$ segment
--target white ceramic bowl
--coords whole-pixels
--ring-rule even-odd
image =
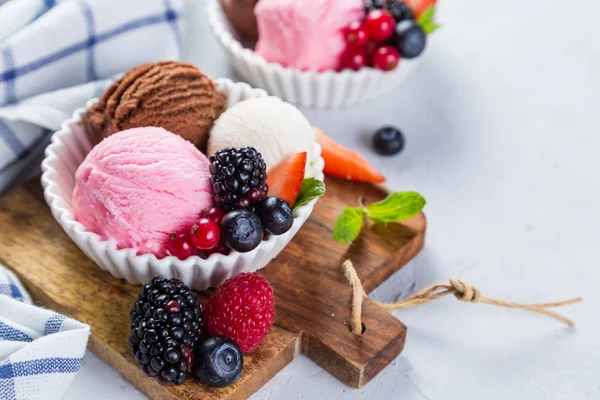
[[[232,64],[241,77],[252,85],[266,90],[271,94],[287,101],[301,106],[317,108],[340,108],[360,103],[377,97],[392,89],[408,76],[419,62],[420,58],[409,60],[401,60],[399,67],[392,71],[385,72],[372,68],[364,68],[358,71],[346,70],[341,72],[329,71],[324,72],[304,71],[288,68],[276,63],[269,63],[250,49],[245,47],[237,40],[236,35],[221,6],[219,0],[207,0],[209,24]]]
[[[138,256],[133,249],[117,249],[116,242],[102,240],[96,233],[87,232],[82,224],[75,220],[72,210],[72,194],[75,184],[75,172],[93,146],[80,123],[82,113],[97,100],[95,99],[89,102],[86,108],[77,110],[72,118],[64,122],[61,130],[53,135],[51,143],[46,150],[46,156],[42,164],[42,182],[44,189],[45,198],[51,209],[53,215],[65,231],[84,253],[102,269],[107,271],[117,278],[124,279],[133,284],[142,284],[156,276],[167,278],[178,278],[195,290],[202,290],[220,285],[227,279],[239,273],[255,271],[264,267],[283,250],[312,213],[316,200],[296,210],[294,224],[290,231],[280,236],[270,236],[253,251],[246,253],[233,252],[229,255],[213,254],[206,261],[196,255],[183,261],[171,256],[159,260],[153,255],[149,254]],[[216,81],[221,91],[228,95],[228,108],[243,100],[267,96],[266,92],[243,83],[234,83],[227,79],[220,79]],[[314,154],[315,162],[308,166],[312,175],[322,180],[324,162],[320,156],[321,148],[315,143]]]

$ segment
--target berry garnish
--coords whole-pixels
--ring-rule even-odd
[[[258,188],[262,190],[263,194],[267,194],[268,188],[265,183],[267,175],[266,172],[266,165],[260,153],[255,149],[251,147],[243,148],[228,148],[220,150],[214,155],[210,157],[211,164],[210,169],[211,175],[211,182],[215,204],[218,208],[222,208],[226,212],[235,209],[238,201],[244,198],[248,201],[248,208],[254,204],[246,197],[253,188]]]
[[[181,346],[181,349],[182,357],[187,360],[188,366],[193,366],[194,364],[194,356],[193,349],[188,345],[185,344]]]
[[[405,20],[410,20],[415,18],[411,9],[404,1],[400,0],[389,0],[386,9],[390,11],[396,22],[399,22]]]
[[[190,237],[192,245],[197,249],[202,250],[207,250],[213,248],[219,243],[220,237],[220,229],[218,224],[214,221],[206,217],[203,217],[195,224],[190,228]]]
[[[369,37],[368,32],[366,28],[361,21],[355,21],[348,26],[344,31],[344,36],[348,47],[353,48],[364,48],[369,41]]]
[[[203,217],[208,218],[212,220],[217,224],[220,225],[222,219],[226,213],[222,209],[214,207],[213,208],[207,209],[203,211],[202,216]]]
[[[373,144],[376,151],[383,155],[393,155],[399,153],[404,148],[405,144],[405,139],[402,133],[396,128],[390,126],[386,126],[378,130],[373,137]]]
[[[232,249],[241,252],[248,252],[253,250],[259,245],[263,238],[264,230],[261,222],[258,216],[252,212],[247,210],[236,210],[226,214],[221,223],[221,234],[225,243]]]
[[[226,246],[221,244],[218,244],[218,245],[212,248],[207,250],[203,250],[199,252],[199,256],[204,259],[208,259],[212,254],[220,254],[227,255],[230,253],[230,249]]]
[[[365,26],[368,32],[370,38],[378,42],[382,42],[388,39],[393,35],[395,26],[395,21],[391,14],[387,11],[379,10],[370,11],[365,20]]]
[[[257,205],[257,214],[260,218],[266,232],[276,235],[280,235],[286,233],[292,227],[294,220],[293,211],[287,202],[281,199],[274,197],[269,197]]]
[[[391,46],[384,45],[377,48],[374,53],[372,59],[372,63],[373,67],[377,68],[383,71],[389,71],[393,70],[397,67],[400,60],[400,55],[399,51],[395,48]]]
[[[236,201],[235,206],[238,209],[249,209],[251,205],[251,203],[249,199],[245,197]]]
[[[426,44],[426,34],[420,25],[413,21],[402,21],[396,25],[396,33],[393,39],[395,46],[400,52],[403,58],[410,59],[417,57],[424,51]]]
[[[284,200],[293,208],[304,179],[307,157],[307,152],[302,152],[287,157],[269,171],[267,183],[269,187],[268,195],[280,198]]]
[[[367,55],[364,49],[356,49],[348,48],[340,57],[340,69],[350,69],[355,71],[359,70],[367,65]]]
[[[180,233],[178,234],[171,234],[168,241],[166,250],[168,254],[176,257],[181,260],[184,260],[191,256],[195,254],[195,249],[192,243],[191,243],[189,235],[186,233]]]
[[[383,9],[385,6],[386,0],[366,0],[366,5],[365,9],[367,14],[371,11],[379,9]]]
[[[169,301],[165,306],[165,311],[169,313],[170,314],[177,314],[180,310],[181,312],[181,305],[176,301],[178,300],[169,300]]]
[[[243,368],[243,356],[239,347],[234,341],[225,336],[215,336],[207,339],[203,342],[198,344],[195,355],[195,362],[192,369],[192,375],[202,383],[212,387],[225,387],[235,382],[239,377]]]
[[[259,188],[254,188],[248,193],[247,198],[251,203],[255,203],[265,198],[265,194],[264,191]]]
[[[142,286],[137,301],[130,311],[131,329],[129,344],[136,361],[146,375],[154,377],[161,384],[182,384],[186,379],[188,369],[192,367],[189,355],[201,333],[202,325],[202,313],[197,301],[196,295],[185,285],[180,281],[173,279],[154,278],[152,281]],[[177,307],[172,306],[177,303]]]
[[[210,336],[223,335],[235,341],[243,352],[250,352],[258,347],[270,331],[274,321],[275,313],[273,290],[266,279],[257,273],[244,273],[228,280],[216,290],[214,294],[204,303],[204,317],[207,330]]]

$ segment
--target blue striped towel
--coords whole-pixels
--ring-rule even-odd
[[[90,331],[89,326],[51,311],[31,305],[31,299],[16,277],[0,264],[0,400],[57,400],[61,398],[79,369],[86,347]]]
[[[4,2],[0,0],[0,194],[12,184],[37,170],[40,158],[51,134],[60,128],[61,123],[88,100],[101,94],[114,76],[142,63],[161,60],[180,58],[184,0],[11,0]]]

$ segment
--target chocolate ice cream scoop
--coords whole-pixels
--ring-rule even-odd
[[[122,78],[111,85],[100,98],[99,102],[92,106],[83,119],[84,125],[93,143],[96,144],[106,137],[120,131],[132,128],[150,126],[160,127],[177,134],[188,140],[201,149],[205,148],[212,125],[225,109],[225,98],[218,90],[215,83],[191,64],[179,62],[158,62],[140,65],[127,72]]]
[[[256,41],[258,38],[258,34],[257,21],[254,13],[254,9],[259,0],[220,0],[225,13],[230,22],[239,33],[245,39]]]

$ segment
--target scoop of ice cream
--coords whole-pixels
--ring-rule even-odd
[[[300,152],[308,152],[307,165],[313,161],[313,148],[315,141],[315,133],[310,123],[297,108],[275,97],[266,97],[243,101],[225,111],[216,122],[210,135],[207,154],[211,155],[224,148],[252,146],[261,153],[268,169],[276,165],[286,156]]]
[[[256,48],[256,53],[270,62],[278,63],[286,67],[307,70],[323,71],[337,68],[341,54],[346,49],[342,31],[347,25],[364,17],[364,7],[363,0],[259,0],[255,10],[260,35]]]
[[[223,112],[225,105],[224,97],[218,91],[215,83],[191,64],[179,62],[160,62],[141,65],[132,69],[107,89],[98,102],[84,115],[83,122],[93,143],[97,144],[104,138],[120,131],[132,128],[148,126],[159,126],[179,135],[191,142],[199,148],[204,149],[211,128],[216,118]]]
[[[258,1],[259,0],[221,0],[222,7],[227,17],[232,25],[243,38],[256,41],[258,38],[258,31],[256,18],[254,13],[254,9]]]
[[[140,254],[154,253],[159,259],[165,256],[169,234],[190,226],[199,218],[201,211],[213,204],[209,180],[210,176],[208,159],[189,142],[161,128],[146,127],[123,131],[109,137],[92,149],[76,172],[76,184],[73,194],[73,207],[75,218],[85,226],[86,230],[96,233],[105,240],[116,240],[118,248],[133,248]]]

